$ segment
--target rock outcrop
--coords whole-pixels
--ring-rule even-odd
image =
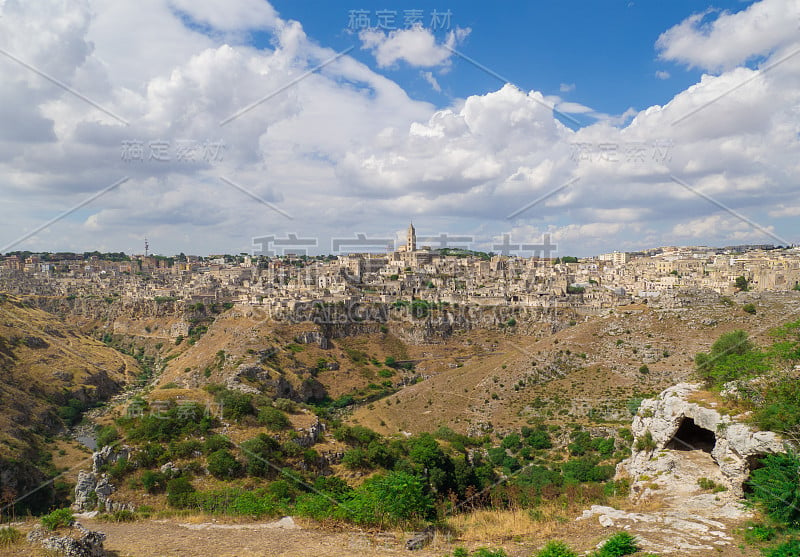
[[[628,475],[633,481],[633,494],[641,493],[646,489],[645,484],[653,478],[668,475],[676,468],[676,460],[688,452],[701,451],[710,455],[713,463],[718,469],[720,483],[736,497],[743,496],[743,485],[747,480],[751,470],[765,454],[784,452],[784,442],[773,432],[758,431],[728,415],[689,400],[691,394],[699,390],[701,385],[683,383],[667,389],[654,399],[643,401],[632,423],[632,431],[635,439],[632,456],[618,465],[618,475]]]
[[[91,472],[79,471],[74,493],[74,502],[71,508],[78,512],[92,511],[99,508],[109,512],[121,510],[134,510],[133,504],[125,503],[112,500],[111,496],[117,488],[109,480],[107,474],[101,472],[104,466],[113,464],[130,456],[130,447],[124,446],[116,448],[108,445],[92,454],[93,467]]]
[[[40,543],[43,549],[54,554],[67,557],[104,557],[106,553],[103,546],[106,535],[101,532],[89,530],[77,522],[73,522],[69,534],[61,536],[48,534],[41,526],[37,526],[28,535],[26,540],[30,543]]]

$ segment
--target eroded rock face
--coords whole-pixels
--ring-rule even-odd
[[[667,389],[654,399],[643,401],[632,423],[632,432],[637,440],[652,438],[652,442],[637,451],[635,441],[632,456],[619,464],[617,469],[618,475],[628,475],[634,480],[633,491],[641,491],[642,487],[636,484],[637,478],[670,474],[674,468],[674,459],[681,457],[678,453],[686,451],[703,451],[710,454],[720,473],[720,478],[733,495],[739,497],[743,495],[743,485],[749,476],[751,463],[759,457],[767,454],[784,452],[784,444],[775,433],[757,431],[729,416],[720,414],[717,410],[687,400],[691,394],[700,389],[700,385],[683,383]],[[668,458],[664,451],[675,451],[673,458]]]
[[[115,447],[107,445],[92,455],[93,468],[91,472],[79,471],[74,493],[74,502],[71,509],[79,512],[90,511],[101,508],[108,512],[113,512],[119,510],[135,510],[132,504],[114,501],[110,498],[116,489],[105,473],[99,473],[103,466],[112,465],[120,460],[130,458],[131,448],[127,446]]]
[[[119,447],[115,447],[111,445],[107,445],[92,454],[92,471],[97,474],[103,466],[116,464],[119,461],[130,457],[131,448],[124,445]]]

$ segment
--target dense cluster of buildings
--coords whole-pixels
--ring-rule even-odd
[[[438,303],[496,306],[550,307],[553,303],[567,303],[589,307],[611,307],[639,298],[656,298],[666,292],[692,288],[710,289],[724,295],[734,293],[746,280],[748,288],[756,291],[796,289],[800,283],[800,248],[774,248],[770,246],[735,246],[721,249],[702,247],[665,247],[637,253],[615,252],[587,258],[550,258],[442,252],[418,245],[413,225],[408,228],[406,245],[388,253],[361,253],[321,257],[295,256],[252,257],[247,255],[204,258],[183,255],[170,258],[149,255],[107,259],[100,255],[64,257],[10,255],[0,265],[0,286],[44,295],[113,297],[129,300],[228,302],[283,308],[310,301],[343,302],[388,302],[417,299]]]

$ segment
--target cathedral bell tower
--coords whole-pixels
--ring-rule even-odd
[[[413,220],[408,227],[407,235],[406,252],[416,252],[416,236],[415,229],[413,225]]]

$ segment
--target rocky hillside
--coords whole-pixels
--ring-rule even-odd
[[[0,487],[21,494],[38,485],[45,476],[49,459],[42,445],[43,439],[63,430],[79,418],[81,411],[107,399],[120,390],[125,383],[139,372],[136,361],[84,334],[50,314],[30,306],[17,297],[0,293],[0,407],[3,411],[0,415]],[[41,490],[36,497],[43,502],[47,499],[46,490]]]

